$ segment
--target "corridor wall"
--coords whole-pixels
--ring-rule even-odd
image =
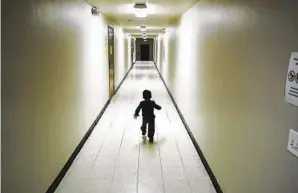
[[[164,59],[163,61],[164,55],[163,53],[164,49],[164,34],[159,34],[157,37],[157,59],[156,64],[158,68],[162,71],[163,67],[163,63]]]
[[[28,1],[4,0],[2,6],[2,97],[2,193],[44,193],[51,184],[104,106],[108,99],[108,66],[106,41],[108,36],[106,19],[102,16],[92,16],[91,7],[83,1],[73,0],[52,1],[48,0],[40,1],[36,0]],[[124,65],[118,61],[124,60],[123,39],[121,29],[117,28],[116,33],[118,55],[116,69],[120,72],[118,64]],[[121,69],[121,74],[117,74],[117,84],[124,73],[125,69]]]
[[[284,99],[284,91],[288,65],[291,52],[298,51],[298,41],[297,37],[298,27],[298,2],[289,0],[281,1],[267,1],[263,0],[249,1],[240,0],[236,1],[224,0],[204,0],[199,2],[187,11],[181,18],[178,27],[173,30],[168,30],[159,44],[164,40],[167,55],[164,63],[158,62],[158,66],[178,105],[224,192],[231,193],[296,193],[298,189],[298,169],[297,158],[287,151],[288,136],[290,127],[298,132],[298,108],[286,103]],[[163,46],[159,46],[159,51]]]
[[[125,54],[124,59],[125,57],[124,62],[125,60],[124,68],[126,73],[132,65],[133,64],[132,53],[133,55],[132,51],[132,47],[131,45],[132,43],[132,39],[131,35],[127,34],[129,33],[124,33],[124,50]],[[124,73],[124,76],[122,78],[126,75]]]
[[[131,65],[131,63],[128,59],[129,56],[130,58],[130,48],[129,50],[130,45],[128,44],[130,41],[130,37],[126,36],[124,33],[122,28],[116,25],[114,25],[115,37],[115,51],[114,49],[115,55],[115,87],[117,87],[120,83],[124,77],[126,73],[129,69]]]

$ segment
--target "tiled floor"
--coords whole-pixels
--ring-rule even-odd
[[[163,84],[153,63],[143,62],[136,63],[114,98],[83,148],[72,165],[67,174],[56,191],[56,193],[192,193],[216,193],[209,178],[196,151]],[[148,139],[142,139],[140,130],[141,118],[134,120],[133,117],[134,110],[142,99],[142,90],[147,89],[152,90],[153,100],[164,108],[160,111],[155,111],[156,117],[156,125],[155,142],[149,145]]]

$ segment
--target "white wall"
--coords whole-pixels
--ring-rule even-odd
[[[114,28],[115,35],[114,40],[114,46],[115,44],[114,53],[115,51],[114,55],[115,59],[114,58],[115,64],[115,88],[117,87],[125,75],[125,74],[127,71],[125,58],[127,53],[125,52],[127,49],[125,42],[128,37],[125,36],[123,32],[123,29],[117,26],[113,26]]]
[[[222,188],[223,192],[234,193],[296,193],[298,189],[298,169],[297,158],[286,150],[289,128],[298,130],[298,108],[288,104],[284,100],[284,90],[290,53],[298,50],[298,13],[295,9],[298,5],[296,1],[274,1],[270,2],[263,0],[254,1],[204,0],[199,2],[183,15],[177,28],[173,30],[168,30],[164,36],[159,36],[159,54],[158,65],[175,99]],[[163,41],[166,47],[166,58],[163,63],[160,55]]]
[[[28,1],[20,1],[13,0],[2,2],[2,33],[3,37],[2,42],[2,154],[2,192],[17,193],[38,193],[45,192],[58,174],[109,98],[108,89],[108,63],[105,43],[107,36],[107,24],[104,18],[91,15],[91,7],[82,1],[75,0],[65,1],[40,1],[36,0]],[[123,63],[124,59],[123,36],[121,29],[116,29],[117,53],[117,82],[124,75]]]
[[[164,39],[164,37],[163,39],[164,34],[159,34],[157,37],[157,61],[156,63],[158,68],[161,70],[163,69],[163,56],[164,42],[163,44]]]

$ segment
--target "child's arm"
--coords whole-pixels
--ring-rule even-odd
[[[155,101],[153,101],[154,107],[155,109],[160,110],[161,110],[162,107],[155,103]]]
[[[135,118],[139,116],[139,113],[142,107],[142,102],[141,102],[135,111],[134,118],[135,116]]]

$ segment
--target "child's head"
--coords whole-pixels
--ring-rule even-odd
[[[151,91],[147,90],[144,90],[143,93],[143,98],[146,100],[150,100],[152,96]]]

